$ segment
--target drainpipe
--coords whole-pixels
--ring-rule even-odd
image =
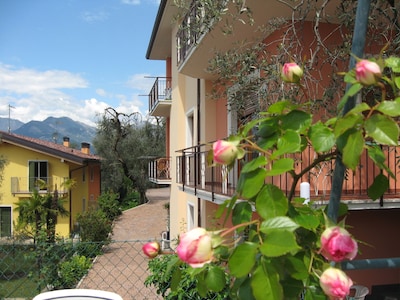
[[[197,152],[196,150],[197,154],[196,164],[198,164],[198,175],[197,177],[201,180],[200,176],[201,174],[200,170],[201,166],[199,162],[200,162],[200,143],[201,139],[200,136],[201,132],[200,123],[201,125],[200,118],[201,97],[201,81],[198,77],[197,82]],[[197,221],[199,228],[201,225],[201,201],[199,197],[198,197],[197,201],[198,215],[198,223]],[[196,184],[197,186],[197,181]]]
[[[359,57],[363,56],[367,31],[370,6],[370,0],[358,0],[357,7],[351,52],[354,56]],[[343,184],[344,176],[346,168],[343,163],[342,158],[339,152],[336,161],[333,175],[331,192],[327,214],[332,221],[337,222],[339,208]],[[344,115],[353,108],[355,107],[356,101],[356,97],[353,96],[348,99],[344,107],[342,115]],[[352,56],[350,56],[349,68],[350,70],[354,68],[357,60]],[[350,84],[346,86],[346,91],[350,88]]]

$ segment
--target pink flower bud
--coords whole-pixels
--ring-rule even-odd
[[[341,300],[346,298],[346,296],[350,294],[350,289],[353,284],[352,280],[341,270],[336,268],[330,267],[323,272],[320,278],[320,285],[325,294],[327,295],[330,300]]]
[[[151,258],[155,258],[160,252],[160,246],[158,242],[149,242],[145,244],[144,244],[142,248],[143,253],[148,257]]]
[[[339,262],[345,259],[352,260],[356,256],[358,249],[357,243],[351,236],[347,230],[338,226],[336,226],[327,228],[322,234],[321,237],[321,254],[328,260]]]
[[[195,228],[181,235],[179,243],[177,250],[178,257],[183,261],[187,263],[191,266],[195,268],[200,268],[205,264],[210,262],[213,257],[212,238],[209,232],[202,228]]]
[[[238,149],[235,143],[233,142],[226,141],[222,140],[219,140],[213,143],[213,156],[214,162],[218,163],[219,164],[228,165],[232,163],[236,158],[238,154]]]
[[[284,81],[290,83],[298,83],[303,75],[303,70],[295,63],[285,63],[282,69],[282,73],[281,76]]]
[[[382,75],[381,69],[377,63],[367,60],[361,60],[357,62],[355,69],[356,76],[356,80],[362,84],[367,86],[376,84],[381,77]]]

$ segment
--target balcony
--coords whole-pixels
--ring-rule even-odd
[[[242,164],[238,164],[229,172],[225,166],[207,166],[207,154],[210,147],[205,145],[201,145],[194,147],[180,150],[181,155],[177,156],[176,172],[177,176],[177,183],[181,184],[181,189],[186,192],[210,201],[220,203],[233,196],[236,188]],[[382,147],[386,157],[386,162],[396,178],[389,178],[389,188],[381,199],[373,201],[368,198],[367,191],[375,176],[381,172],[368,157],[367,152],[363,153],[359,166],[355,172],[347,170],[343,184],[342,200],[346,202],[350,209],[400,208],[400,185],[397,181],[398,169],[398,155],[399,147]],[[310,198],[317,205],[328,205],[332,183],[332,175],[334,168],[334,161],[326,161],[315,167],[302,177],[295,188],[294,197],[300,197],[300,182],[310,182]],[[316,154],[310,147],[303,152],[294,156],[296,173],[310,164]],[[266,182],[276,185],[288,195],[293,181],[291,176],[284,174],[279,176],[267,177]],[[248,161],[257,156],[259,153],[249,153],[243,160]]]
[[[156,77],[155,83],[154,83],[149,95],[148,94],[149,100],[149,111],[151,116],[155,116],[168,117],[170,114],[170,110],[172,99],[171,78],[165,77]]]
[[[235,14],[238,8],[230,2],[222,0],[214,1],[209,1],[214,5],[214,9],[209,8],[209,5],[202,6],[201,2],[194,0],[189,10],[183,18],[176,35],[177,61],[179,72],[186,75],[196,78],[212,79],[215,75],[208,72],[206,66],[208,66],[211,59],[214,58],[216,53],[223,52],[236,47],[244,41],[249,43],[254,42],[266,37],[263,30],[256,30],[266,25],[270,21],[276,18],[283,18],[290,19],[298,17],[291,7],[283,1],[271,1],[249,0],[245,3],[251,9],[254,24],[250,25],[245,13],[238,15]],[[315,10],[321,9],[322,5],[324,5],[324,17],[329,17],[329,22],[335,22],[334,16],[334,12],[339,4],[338,0],[334,0],[325,5],[317,1],[315,4]],[[215,13],[216,10],[225,11],[219,18]],[[243,18],[244,22],[239,22]]]
[[[37,177],[11,177],[11,192],[14,196],[17,195],[25,196],[27,195],[31,195],[35,189],[41,194],[53,193],[56,187],[59,194],[65,194],[69,191],[64,187],[64,183],[69,179],[67,178],[53,177],[41,177],[39,180],[45,184],[40,183],[40,185]]]
[[[150,181],[157,184],[166,184],[170,185],[171,183],[170,169],[171,163],[171,158],[169,157],[167,158],[159,158],[149,162],[148,170],[149,174],[149,181]]]

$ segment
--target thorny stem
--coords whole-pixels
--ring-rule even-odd
[[[259,220],[253,220],[253,221],[242,223],[229,228],[229,229],[226,230],[222,232],[220,236],[223,237],[237,229],[241,227],[245,227],[256,223],[259,223]]]

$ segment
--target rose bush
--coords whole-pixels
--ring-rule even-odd
[[[230,277],[230,299],[270,300],[283,299],[346,299],[353,281],[340,268],[342,261],[354,259],[358,249],[357,243],[347,230],[343,220],[337,224],[327,216],[324,207],[314,208],[312,201],[308,204],[294,193],[302,177],[312,168],[323,162],[336,159],[339,153],[346,167],[355,170],[359,164],[362,152],[366,149],[370,159],[385,173],[378,173],[368,192],[372,200],[378,199],[386,190],[390,176],[395,177],[385,162],[381,145],[398,146],[399,129],[396,119],[400,114],[400,58],[390,57],[379,61],[379,73],[374,63],[361,60],[355,69],[343,75],[345,82],[351,85],[339,104],[340,110],[350,96],[354,96],[365,86],[381,90],[375,95],[382,95],[372,105],[362,102],[348,112],[323,122],[314,120],[306,105],[285,101],[274,103],[256,119],[245,124],[236,135],[214,143],[208,156],[210,164],[223,164],[229,169],[248,152],[253,154],[241,167],[239,178],[234,196],[223,204],[216,214],[216,218],[231,218],[233,227],[212,233],[200,228],[181,235],[177,250],[180,260],[174,260],[173,264],[187,263],[195,267],[192,274],[197,280],[198,293],[205,297],[208,291],[218,292],[225,288],[227,272]],[[301,84],[298,80],[302,75],[296,64],[286,64],[282,70],[282,79],[287,82]],[[300,155],[308,145],[317,153],[313,161],[299,170],[295,168],[296,154]],[[284,174],[292,179],[287,181],[291,185],[286,194],[270,177]],[[239,234],[246,233],[241,243],[228,238],[233,231]],[[343,218],[348,208],[342,203],[339,208],[339,216]],[[387,99],[386,87],[392,88],[393,98]],[[174,281],[178,281],[181,275],[177,272]],[[253,219],[255,211],[258,218]]]

